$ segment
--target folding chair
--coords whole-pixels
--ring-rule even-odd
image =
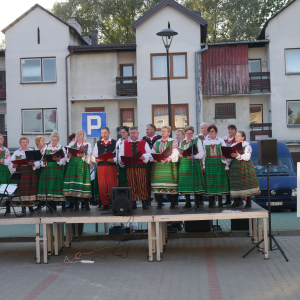
[[[11,175],[8,183],[3,193],[0,193],[1,200],[0,201],[0,205],[2,202],[4,197],[8,197],[12,208],[16,217],[22,217],[26,215],[26,210],[21,199],[18,189],[19,183],[20,185],[21,173],[17,172],[16,172]],[[22,214],[20,214],[18,215],[15,210],[15,208],[12,201],[13,198],[19,198],[20,202],[22,206]],[[7,190],[9,184],[17,184],[17,188],[16,189],[13,193],[9,193]],[[4,215],[5,217],[6,213],[6,211]],[[7,201],[8,201],[8,199],[4,200]]]

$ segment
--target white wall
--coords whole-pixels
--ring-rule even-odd
[[[249,96],[240,96],[236,97],[232,96],[226,97],[204,97],[203,101],[204,121],[205,122],[216,125],[218,129],[218,136],[222,137],[228,135],[228,128],[227,130],[228,125],[232,124],[236,125],[237,129],[240,130],[245,131],[248,140],[250,141],[250,129]],[[236,103],[236,118],[230,119],[215,119],[215,103]]]
[[[270,39],[269,48],[270,69],[271,75],[271,107],[273,124],[272,122],[273,137],[282,140],[300,140],[299,135],[299,128],[288,128],[286,118],[287,113],[286,100],[300,100],[300,75],[285,75],[285,48],[300,48],[300,35],[299,37],[300,20],[299,16],[300,12],[300,1],[296,1],[269,22],[267,29],[267,33]]]
[[[134,76],[137,76],[137,71],[136,56],[136,52],[121,52],[119,53],[118,54],[118,64],[134,64]],[[118,76],[120,76],[120,71],[118,66]]]
[[[7,106],[8,146],[14,148],[19,146],[19,139],[22,132],[22,122],[21,109],[40,108],[57,108],[57,114],[58,130],[61,136],[61,144],[67,143],[66,118],[66,91],[65,58],[68,54],[69,31],[69,27],[50,15],[40,8],[36,8],[13,26],[6,31],[6,69],[7,91]],[[21,58],[47,57],[56,57],[56,64],[57,82],[44,84],[22,84],[20,78],[20,62]],[[28,135],[30,139],[30,146],[34,146],[34,141],[35,135]],[[40,44],[37,43],[37,30],[38,26],[40,30]]]
[[[266,48],[264,47],[260,47],[258,48],[248,48],[248,59],[251,60],[256,59],[260,59],[261,61],[261,70],[262,72],[266,72],[268,71],[267,60],[267,55]],[[264,67],[262,66],[263,64],[264,61],[266,64],[266,66]]]
[[[200,49],[200,25],[172,7],[166,6],[142,24],[136,30],[136,39],[137,47],[136,54],[137,59],[138,93],[138,111],[139,119],[138,126],[143,129],[148,123],[152,123],[152,109],[151,104],[167,104],[168,95],[167,92],[167,80],[151,80],[150,57],[150,53],[167,53],[161,39],[156,33],[167,27],[169,20],[172,29],[178,32],[178,35],[174,37],[169,53],[182,52],[187,52],[187,71],[188,79],[175,79],[171,80],[171,100],[172,104],[181,103],[189,103],[189,125],[196,126],[196,105],[195,82],[195,64],[194,55],[195,51]]]

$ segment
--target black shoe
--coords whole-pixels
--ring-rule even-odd
[[[66,211],[66,209],[65,202],[62,202],[62,211]]]
[[[247,197],[247,199],[246,203],[245,208],[251,208],[251,197]]]
[[[157,200],[157,209],[162,209],[162,200]]]
[[[186,202],[184,206],[183,205],[183,209],[191,208],[190,195],[186,195],[185,198],[186,196]]]
[[[171,195],[171,202],[170,209],[174,209],[176,204],[176,195]]]
[[[86,199],[85,201],[85,205],[86,211],[90,211],[89,200],[90,199]]]
[[[69,202],[69,205],[65,208],[68,209],[74,208],[74,202],[72,201],[73,202]]]
[[[214,204],[214,197],[213,196],[209,196],[209,208],[213,208]]]
[[[34,210],[33,207],[29,207],[29,210],[31,213],[35,211]]]
[[[239,205],[243,205],[244,203],[243,199],[241,198],[240,197],[239,204]]]
[[[85,202],[83,200],[81,203],[81,209],[84,209],[86,206]]]
[[[74,211],[79,211],[79,207],[78,200],[75,200],[74,203]]]
[[[102,211],[109,210],[109,205],[103,205],[101,209],[99,210]]]
[[[10,206],[6,206],[6,213],[11,213],[11,211]]]
[[[226,195],[226,203],[225,201],[224,205],[231,205],[231,199],[230,195]]]
[[[232,207],[239,207],[239,199],[238,198],[234,198],[234,203],[233,201]]]
[[[133,210],[137,209],[136,201],[132,201],[132,208]]]
[[[218,207],[223,207],[222,196],[218,196]]]
[[[142,208],[144,209],[148,209],[147,201],[143,200],[142,203]]]

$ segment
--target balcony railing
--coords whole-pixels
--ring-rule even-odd
[[[250,124],[250,141],[256,141],[261,138],[267,138],[272,137],[272,123],[252,123],[254,124]]]
[[[137,94],[137,76],[124,76],[122,77],[116,77],[117,84],[116,85],[116,92],[117,96],[136,96]]]
[[[250,92],[253,93],[266,92],[270,92],[270,72],[251,72],[250,74],[249,72],[250,84]]]
[[[0,81],[0,100],[6,100],[6,81]]]

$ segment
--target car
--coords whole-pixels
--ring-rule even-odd
[[[270,198],[271,210],[276,210],[291,209],[291,211],[297,211],[297,175],[291,155],[288,148],[285,143],[281,141],[277,141],[278,162],[278,166],[269,166]],[[253,197],[253,200],[258,204],[264,208],[268,208],[267,170],[267,167],[258,165],[258,142],[250,142],[252,149],[252,154],[251,159],[259,181],[261,192],[261,194]]]

